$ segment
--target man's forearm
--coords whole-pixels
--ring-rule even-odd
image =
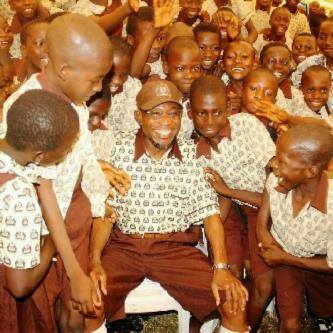
[[[204,220],[204,227],[206,236],[212,248],[213,256],[214,263],[218,263],[220,262],[224,263],[228,263],[227,253],[226,251],[224,235],[224,230],[222,222],[219,215],[216,214],[209,217]]]
[[[107,220],[103,221],[105,220],[98,218],[93,220],[93,226],[90,241],[90,256],[92,263],[101,261],[100,260],[100,258],[103,250],[110,236],[113,224]]]

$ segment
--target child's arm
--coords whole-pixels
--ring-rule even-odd
[[[74,301],[80,304],[80,310],[85,314],[94,314],[94,306],[100,306],[100,301],[92,282],[87,275],[86,276],[76,258],[66,231],[64,222],[60,211],[57,202],[52,186],[52,182],[42,179],[37,190],[43,213],[44,218],[56,248],[64,264],[65,269],[71,285],[71,295]]]
[[[229,188],[219,174],[214,170],[210,168],[205,168],[204,170],[206,174],[212,175],[208,177],[208,181],[212,186],[218,194],[230,198],[236,199],[241,201],[246,202],[257,207],[261,207],[262,194],[260,193],[242,190],[238,190]]]
[[[33,268],[27,269],[16,269],[9,267],[5,267],[5,271],[6,285],[9,290],[15,298],[20,298],[25,296],[32,292],[34,288],[38,285],[44,276],[50,265],[51,259],[55,255],[56,251],[52,240],[50,236],[47,236],[44,244],[41,248],[40,255],[40,263]]]
[[[245,25],[246,28],[248,33],[248,37],[246,39],[249,43],[253,43],[257,40],[258,36],[258,33],[254,25],[252,20],[250,18],[249,20]]]
[[[118,8],[117,8],[112,12],[108,14],[104,15],[100,17],[94,16],[90,17],[98,24],[99,24],[104,31],[109,34],[113,32],[113,30],[117,28],[124,20],[127,17],[134,12],[138,11],[139,7],[139,0],[130,0]]]
[[[225,221],[229,214],[232,202],[230,198],[222,197],[224,196],[219,195],[218,198],[219,205],[220,211],[220,215],[222,223],[224,224]]]
[[[137,78],[141,78],[143,70],[150,52],[153,43],[155,39],[159,34],[161,30],[160,28],[154,28],[150,29],[142,40],[142,41],[136,48],[133,53],[130,70],[130,75],[133,77]]]

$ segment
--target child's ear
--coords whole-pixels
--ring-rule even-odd
[[[163,70],[166,75],[170,74],[169,73],[169,67],[167,61],[164,61],[163,64]]]
[[[140,126],[142,125],[142,114],[140,110],[136,110],[134,114],[135,119]]]
[[[317,165],[314,165],[310,166],[310,167],[306,169],[306,174],[307,178],[311,179],[312,178],[316,177],[321,171]]]
[[[127,43],[133,47],[134,45],[134,37],[131,35],[127,35],[126,39]]]
[[[192,108],[191,103],[188,103],[187,108],[187,113],[189,118],[192,119],[193,119],[192,114]],[[183,111],[184,113],[184,110]]]
[[[57,72],[59,78],[64,81],[66,81],[67,78],[70,72],[70,66],[68,64],[64,63],[62,64],[61,64],[59,69],[58,74]]]
[[[41,151],[37,151],[35,154],[34,160],[33,162],[38,165],[41,164],[41,163],[45,156],[44,157],[45,153],[46,152]]]

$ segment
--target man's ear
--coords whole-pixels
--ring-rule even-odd
[[[164,61],[163,64],[163,70],[166,75],[170,74],[169,73],[169,67],[167,61]]]
[[[21,44],[20,48],[22,56],[22,58],[23,60],[26,56],[26,46],[22,44]]]
[[[191,103],[188,103],[186,108],[187,110],[188,117],[192,120],[193,120],[192,112],[192,108]]]
[[[142,124],[142,111],[138,110],[136,110],[134,114],[135,119],[140,126],[141,128]]]
[[[127,35],[126,39],[127,43],[133,47],[134,45],[134,37],[131,35]]]

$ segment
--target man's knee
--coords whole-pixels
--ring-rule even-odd
[[[244,332],[248,331],[247,318],[246,311],[239,311],[235,313],[232,312],[230,307],[231,306],[226,303],[224,303],[221,308],[221,325],[229,329],[230,330],[237,332]]]
[[[302,330],[302,326],[300,320],[296,318],[291,318],[293,319],[283,320],[281,322],[281,330],[279,330],[283,333],[300,333]]]
[[[62,309],[61,310],[61,316],[62,320],[60,320],[59,325],[59,331],[62,333],[82,333],[84,330],[84,320],[82,315],[76,310],[71,306],[71,302],[66,302],[66,304],[61,304]]]

